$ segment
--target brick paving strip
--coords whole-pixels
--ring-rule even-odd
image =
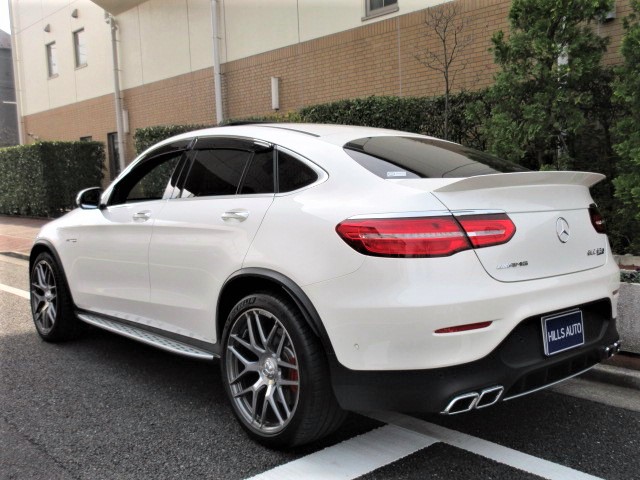
[[[36,235],[41,227],[51,219],[16,217],[0,215],[0,253],[12,253],[22,255],[28,255]]]

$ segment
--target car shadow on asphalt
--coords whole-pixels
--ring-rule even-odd
[[[3,367],[0,373],[0,406],[3,416],[30,436],[37,443],[42,442],[64,457],[70,451],[80,450],[99,470],[116,468],[116,472],[140,471],[147,475],[160,472],[159,477],[178,476],[180,464],[189,466],[191,473],[201,472],[206,478],[241,478],[253,475],[373,429],[382,423],[352,413],[337,432],[314,444],[283,452],[272,451],[250,440],[235,419],[223,388],[218,361],[203,361],[175,355],[90,326],[79,339],[57,344],[45,343],[33,331],[0,337]],[[231,472],[227,461],[214,461],[212,451],[236,458]],[[168,450],[173,463],[168,468],[166,458]],[[247,454],[253,460],[239,462]]]

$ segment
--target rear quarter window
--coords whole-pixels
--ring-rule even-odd
[[[318,175],[313,169],[294,157],[282,151],[278,151],[278,192],[285,193],[300,189],[313,183],[318,179]]]
[[[453,143],[436,139],[395,136],[380,136],[357,139],[344,145],[345,152],[359,164],[372,173],[385,179],[446,178],[459,178],[500,173],[526,172],[530,170],[489,154]]]

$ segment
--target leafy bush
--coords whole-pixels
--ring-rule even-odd
[[[631,246],[627,251],[640,252],[640,74],[640,0],[630,1],[632,13],[624,19],[625,32],[621,48],[624,64],[618,68],[618,80],[615,85],[614,97],[617,109],[623,112],[615,127],[616,141],[615,149],[620,157],[618,164],[618,177],[614,180],[615,188],[615,196],[621,203],[619,216],[635,227],[635,231],[628,235]]]
[[[636,283],[640,283],[640,271],[626,270],[620,270],[621,282]]]
[[[0,213],[34,216],[56,216],[74,207],[75,196],[81,189],[101,185],[105,155],[103,143],[97,142],[39,142],[34,144],[4,148],[0,149]]]
[[[179,134],[210,127],[212,125],[192,124],[185,125],[162,125],[146,127],[137,129],[134,134],[134,143],[137,154],[141,153],[148,148],[165,139]]]
[[[305,122],[358,125],[392,129],[426,134],[440,138],[444,138],[444,97],[409,97],[371,96],[371,97],[342,100],[330,103],[306,107],[300,110],[300,115]],[[484,90],[476,92],[461,92],[450,97],[451,116],[449,120],[449,140],[479,148],[483,148],[483,141],[480,135],[476,116],[469,114],[468,107],[472,105],[477,109],[483,109],[486,103]]]
[[[179,134],[201,129],[213,127],[212,125],[196,124],[188,124],[184,125],[162,125],[146,127],[137,129],[134,134],[134,142],[137,155],[141,153],[146,149],[163,140]],[[277,114],[261,116],[254,116],[234,119],[225,121],[220,125],[222,126],[237,122],[271,122],[275,123],[280,122],[302,122],[303,120],[298,112],[293,111],[282,114]]]

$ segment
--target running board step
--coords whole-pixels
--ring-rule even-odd
[[[134,326],[107,319],[100,316],[84,313],[79,313],[78,318],[84,322],[94,326],[123,336],[158,348],[173,353],[197,359],[210,360],[218,356],[205,350]]]

